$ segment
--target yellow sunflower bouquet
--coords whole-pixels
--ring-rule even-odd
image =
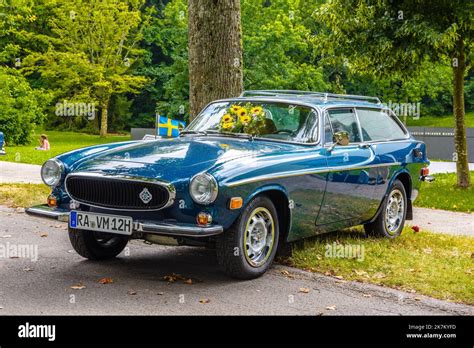
[[[232,105],[221,118],[219,126],[220,131],[227,132],[242,133],[246,133],[251,135],[258,136],[265,123],[265,112],[261,106],[255,106],[249,103],[244,106],[238,105]]]

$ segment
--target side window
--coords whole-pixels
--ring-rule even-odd
[[[357,109],[357,113],[361,127],[364,141],[376,141],[391,140],[405,138],[406,134],[394,118],[385,111],[381,110],[365,109]]]
[[[349,133],[349,138],[351,143],[357,142],[361,141],[357,119],[355,113],[353,109],[335,109],[333,110],[329,110],[328,114],[332,127],[334,133],[341,131],[345,131]]]

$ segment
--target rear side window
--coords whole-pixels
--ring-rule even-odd
[[[404,131],[394,118],[385,111],[381,110],[361,109],[357,109],[357,113],[361,127],[363,137],[364,141],[379,141],[401,139],[407,137]]]
[[[328,111],[329,119],[330,120],[333,132],[336,133],[341,131],[345,131],[349,133],[349,138],[351,143],[357,142],[361,142],[361,139],[358,126],[357,119],[355,113],[353,109],[333,109]]]

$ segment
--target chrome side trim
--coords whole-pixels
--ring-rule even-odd
[[[355,166],[335,167],[324,168],[319,170],[311,170],[303,169],[305,170],[292,171],[284,172],[276,174],[263,175],[252,178],[244,179],[233,182],[226,185],[229,187],[234,187],[255,182],[279,179],[297,176],[309,175],[325,173],[351,170],[368,169],[372,168],[394,166],[401,165],[401,162],[393,162],[395,163],[390,163],[370,165],[361,166],[359,165]]]
[[[102,209],[110,210],[123,211],[133,211],[137,212],[144,211],[159,211],[171,206],[174,202],[176,198],[176,190],[173,184],[168,182],[157,179],[144,177],[140,177],[124,175],[118,175],[94,172],[72,172],[66,176],[65,183],[65,190],[69,197],[80,203],[85,205]],[[67,182],[69,177],[84,177],[103,178],[114,179],[124,181],[143,182],[141,183],[155,184],[163,187],[167,189],[169,195],[168,202],[162,207],[158,209],[125,209],[109,207],[91,204],[80,200],[70,194],[67,187]]]

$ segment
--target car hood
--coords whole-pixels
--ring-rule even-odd
[[[73,168],[72,172],[98,172],[113,175],[123,175],[159,178],[169,181],[175,181],[181,179],[187,179],[196,174],[214,167],[218,167],[225,163],[235,161],[241,163],[240,159],[248,157],[265,156],[276,153],[286,153],[301,149],[300,145],[257,140],[207,136],[188,136],[174,139],[141,142],[119,147],[83,161]]]

